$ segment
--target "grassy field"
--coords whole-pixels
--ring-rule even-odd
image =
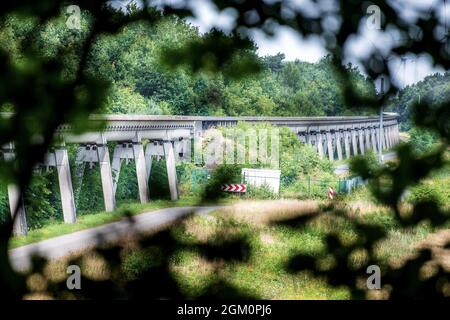
[[[171,227],[171,234],[182,243],[191,243],[204,244],[214,242],[220,237],[231,238],[243,235],[249,240],[248,260],[244,262],[226,262],[222,260],[207,260],[195,250],[178,249],[169,259],[171,271],[185,296],[195,299],[203,295],[209,284],[224,279],[248,296],[265,299],[350,299],[350,292],[345,288],[330,287],[323,279],[315,277],[308,272],[292,274],[285,270],[285,266],[290,256],[295,253],[320,254],[324,247],[325,236],[330,233],[337,232],[343,241],[352,241],[355,235],[350,224],[339,218],[321,214],[310,221],[301,229],[272,224],[274,221],[306,215],[316,215],[316,211],[322,209],[325,203],[318,201],[273,200],[269,201],[256,201],[238,202],[208,216],[194,216],[186,220],[180,225]],[[405,230],[399,229],[387,208],[368,203],[356,202],[349,204],[342,204],[351,216],[367,223],[381,225],[388,231],[389,237],[377,247],[377,256],[388,263],[399,263],[409,255],[436,231],[424,223],[413,229]],[[122,260],[120,276],[115,281],[138,279],[147,270],[161,260],[154,248],[137,248],[130,239],[124,239],[123,248],[127,248]],[[92,279],[107,279],[111,273],[106,262],[96,254],[86,254],[83,259],[83,273]],[[63,277],[69,257],[50,263],[47,273],[49,282],[58,277]],[[355,265],[364,261],[364,255],[355,255],[349,263]],[[27,298],[49,298],[42,292],[36,292]]]
[[[108,212],[86,213],[77,217],[77,222],[74,224],[66,224],[62,222],[51,224],[39,229],[30,230],[26,236],[18,236],[12,237],[9,243],[10,248],[14,248],[58,236],[98,226],[117,221],[123,218],[127,215],[134,215],[169,207],[186,206],[195,205],[199,200],[195,198],[184,198],[177,201],[163,200],[153,200],[146,204],[134,203],[124,203],[118,206],[116,210],[112,212]]]

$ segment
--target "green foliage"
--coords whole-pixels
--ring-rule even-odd
[[[263,200],[274,199],[278,199],[279,195],[273,193],[270,187],[266,185],[259,186],[254,186],[250,184],[249,183],[247,187],[247,191],[245,194],[244,198],[247,199],[258,199]]]
[[[410,138],[409,142],[414,150],[418,154],[423,154],[431,152],[437,146],[438,142],[438,135],[434,132],[414,127],[408,131]]]
[[[100,172],[99,168],[98,163],[93,163],[91,169],[89,163],[84,163],[84,175],[82,180],[81,189],[79,185],[80,181],[74,181],[75,189],[76,206],[80,214],[88,212],[98,211],[99,212],[104,210],[104,205]]]
[[[56,169],[48,172],[42,172],[34,175],[31,183],[25,193],[24,198],[24,203],[26,207],[27,220],[31,229],[39,228],[52,221],[62,220],[62,212],[59,191],[59,187],[56,174]]]
[[[114,86],[110,88],[111,94],[107,98],[105,104],[105,113],[122,114],[146,114],[149,110],[149,105],[143,97],[132,89],[128,87],[122,87]]]
[[[149,194],[152,199],[170,199],[170,192],[168,182],[167,174],[167,170],[165,161],[152,161],[152,166],[151,173],[149,181]]]
[[[211,177],[206,185],[203,193],[203,197],[205,202],[216,201],[221,198],[227,196],[232,196],[228,193],[224,193],[220,188],[223,184],[234,183],[240,183],[241,177],[241,171],[242,165],[230,165],[225,164],[217,166],[213,172],[212,171]]]
[[[412,188],[411,189],[406,199],[414,203],[418,203],[426,201],[436,202],[442,206],[447,206],[450,202],[450,191],[449,187],[450,183],[450,167],[448,166],[442,169],[434,172],[431,176]]]
[[[116,192],[116,202],[121,202],[133,200],[138,200],[138,186],[136,172],[136,168],[135,161],[129,161],[128,164],[123,160],[121,168],[119,179]]]
[[[10,211],[9,206],[7,191],[7,185],[0,180],[0,223],[5,223],[8,219],[10,215]]]
[[[406,131],[413,127],[412,115],[414,108],[414,104],[418,102],[426,102],[430,109],[434,109],[440,104],[449,100],[450,98],[450,84],[449,86],[450,73],[448,72],[442,74],[437,73],[426,77],[421,81],[406,87],[400,91],[394,97],[389,100],[388,110],[400,113],[401,129]]]
[[[442,205],[447,205],[450,200],[450,193],[448,190],[448,186],[443,187],[438,185],[433,184],[429,184],[425,183],[427,184],[422,184],[412,188],[411,193],[408,198],[408,200],[414,203],[418,203],[426,201],[430,201]]]
[[[177,18],[171,17],[162,20],[150,28],[144,22],[126,26],[116,37],[101,37],[94,46],[91,59],[88,66],[91,73],[98,75],[113,82],[112,92],[106,103],[106,112],[119,113],[177,114],[192,115],[255,115],[306,116],[372,114],[371,110],[363,106],[351,108],[344,103],[343,89],[338,78],[334,74],[332,60],[328,57],[315,64],[298,61],[285,63],[283,55],[268,56],[261,58],[256,55],[256,46],[247,40],[233,38],[215,30],[201,36],[197,29]],[[352,84],[364,95],[375,96],[374,85],[349,64],[345,69],[351,74]],[[239,80],[239,72],[249,73],[257,70],[261,72]],[[235,46],[233,54],[229,56],[225,48],[231,44]],[[165,68],[161,60],[177,68]],[[199,47],[204,51],[198,52]]]
[[[365,179],[369,176],[377,173],[380,169],[380,164],[377,156],[372,150],[368,150],[364,155],[355,156],[351,159],[350,164],[350,171],[352,175],[356,176],[360,176]]]
[[[296,180],[291,183],[287,184],[282,191],[282,195],[287,198],[306,199],[324,199],[328,198],[328,189],[330,186],[333,187],[336,192],[339,192],[339,181],[337,177],[333,174],[328,172],[318,172],[313,175],[309,175],[299,176]]]

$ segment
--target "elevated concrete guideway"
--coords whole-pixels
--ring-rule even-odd
[[[379,138],[381,135],[381,144],[383,150],[389,149],[399,142],[398,114],[386,114],[383,120],[383,132],[380,132],[379,116],[329,117],[257,117],[253,116],[233,117],[193,116],[166,116],[144,115],[94,115],[89,118],[94,126],[96,122],[106,124],[101,132],[92,132],[76,136],[71,134],[70,126],[63,125],[59,129],[57,135],[66,142],[79,143],[88,143],[101,144],[105,141],[138,141],[145,139],[162,142],[167,141],[175,142],[177,150],[181,150],[179,140],[189,140],[202,135],[204,131],[214,127],[232,127],[237,125],[239,121],[250,123],[262,123],[266,122],[276,126],[285,126],[291,129],[301,141],[314,146],[321,157],[327,157],[331,160],[347,158],[352,155],[363,154],[368,150],[377,151]]]
[[[68,223],[76,223],[76,206],[69,163],[69,155],[64,143],[74,143],[79,145],[75,161],[76,167],[75,174],[81,182],[87,162],[92,169],[96,163],[100,171],[105,211],[115,210],[115,197],[122,162],[131,160],[135,162],[140,201],[144,203],[149,202],[148,185],[153,159],[165,158],[171,199],[178,199],[178,186],[175,163],[190,153],[192,140],[203,135],[206,130],[215,127],[234,127],[241,121],[249,123],[270,123],[276,126],[285,126],[291,129],[303,143],[312,145],[321,157],[326,157],[330,160],[348,158],[353,155],[364,154],[368,149],[376,152],[379,145],[386,151],[399,143],[398,114],[385,115],[381,130],[378,116],[336,117],[256,117],[252,116],[236,117],[131,115],[93,115],[89,118],[90,128],[102,128],[76,135],[72,131],[70,125],[61,125],[54,134],[63,143],[47,153],[41,166],[57,168],[64,221]],[[19,204],[18,217],[15,221],[14,230],[15,234],[26,234],[28,228],[21,193],[13,184],[8,189],[10,208],[13,213]],[[14,145],[10,143],[1,148],[5,161],[14,161]],[[108,147],[107,142],[118,142],[112,153],[112,160]],[[0,114],[4,118],[11,117],[11,114]]]

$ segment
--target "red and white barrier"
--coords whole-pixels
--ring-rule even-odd
[[[247,186],[244,184],[225,184],[221,186],[221,190],[227,192],[231,192],[242,193],[246,192]]]

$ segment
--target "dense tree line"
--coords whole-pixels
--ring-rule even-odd
[[[450,99],[450,73],[448,72],[442,74],[437,73],[426,77],[421,81],[408,86],[401,90],[389,101],[388,110],[396,112],[400,114],[401,128],[404,130],[409,130],[412,126],[411,114],[413,110],[414,103],[421,102],[425,102],[429,104],[432,109]]]
[[[349,106],[344,103],[344,98],[339,78],[334,72],[330,57],[326,57],[316,63],[297,61],[286,61],[283,54],[258,58],[256,45],[252,43],[239,50],[234,60],[239,61],[253,61],[250,66],[260,71],[255,74],[242,80],[230,75],[235,66],[230,65],[214,73],[204,67],[195,76],[189,66],[181,66],[175,70],[162,63],[169,56],[169,52],[185,45],[208,42],[210,38],[221,36],[226,42],[227,36],[216,29],[202,35],[197,28],[178,18],[169,17],[150,27],[142,22],[127,26],[117,36],[103,36],[96,42],[89,58],[88,69],[93,75],[101,77],[111,83],[109,98],[99,112],[118,113],[164,114],[189,115],[218,115],[317,116],[353,115],[370,114],[371,110],[362,106]],[[73,54],[64,63],[70,67],[78,58],[76,54],[80,41],[85,36],[90,24],[90,16],[84,13],[80,31],[66,28],[65,19],[55,19],[43,30],[39,32],[36,46],[43,56],[50,56],[63,48],[73,50]],[[33,26],[33,21],[28,22],[13,16],[5,21],[0,33],[0,43],[13,52],[19,52],[18,48],[24,36]],[[347,65],[353,84],[363,96],[375,96],[375,86],[353,66]]]
[[[299,61],[285,61],[283,54],[258,58],[256,45],[240,51],[238,59],[244,59],[248,54],[257,60],[260,72],[244,80],[229,79],[226,69],[214,74],[205,71],[195,75],[187,68],[180,67],[175,70],[162,66],[160,62],[164,57],[165,51],[191,41],[201,41],[208,38],[209,34],[200,35],[197,29],[181,20],[172,18],[156,26],[151,33],[142,25],[135,25],[125,28],[118,37],[103,39],[97,44],[91,64],[92,71],[100,74],[113,83],[111,98],[106,107],[107,112],[120,113],[176,114],[191,115],[228,115],[233,116],[246,115],[287,116],[326,116],[360,114],[369,114],[371,110],[362,106],[350,106],[345,105],[340,81],[333,71],[333,67],[329,57],[324,58],[315,64]],[[354,84],[360,91],[362,95],[375,95],[374,85],[358,71],[354,66],[348,65]]]

